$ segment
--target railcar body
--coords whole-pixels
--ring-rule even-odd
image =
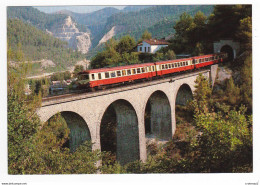
[[[93,88],[96,87],[100,87],[115,84],[127,82],[131,82],[140,79],[152,79],[153,77],[176,73],[178,72],[201,68],[207,66],[222,62],[227,57],[227,53],[219,53],[217,54],[213,54],[193,57],[173,60],[154,62],[156,63],[148,63],[132,65],[116,67],[96,69],[87,70],[79,73],[82,79],[87,83],[87,87]]]

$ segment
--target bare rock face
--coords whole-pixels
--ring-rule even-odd
[[[71,17],[69,15],[64,21],[64,23],[62,24],[54,25],[50,30],[46,30],[46,32],[54,36],[55,37],[68,42],[68,47],[82,52],[83,53],[87,53],[89,49],[91,46],[90,33],[86,32],[79,32],[78,28],[76,27],[76,23],[72,21]]]
[[[106,42],[110,39],[117,34],[118,34],[124,30],[124,27],[122,26],[113,26],[110,31],[105,34],[99,42],[98,46],[101,44]]]

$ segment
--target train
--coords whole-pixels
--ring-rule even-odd
[[[77,74],[79,77],[78,84],[80,88],[88,88],[94,91],[99,88],[104,89],[109,86],[121,84],[131,82],[135,82],[139,80],[150,80],[185,71],[189,71],[201,68],[215,64],[223,62],[228,57],[227,53],[217,53],[205,55],[186,58],[155,62],[151,63],[146,63],[130,65],[115,67],[95,69],[91,69],[83,71]]]

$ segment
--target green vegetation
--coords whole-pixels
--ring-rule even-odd
[[[67,48],[67,43],[53,37],[42,31],[37,29],[29,24],[26,24],[19,20],[15,19],[9,19],[7,23],[7,37],[9,50],[12,54],[8,53],[9,60],[17,61],[21,62],[27,60],[27,61],[36,60],[46,59],[51,60],[55,63],[57,67],[53,68],[47,68],[47,71],[63,70],[72,65],[78,60],[85,58],[85,56],[79,52]]]
[[[128,35],[132,36],[135,40],[139,39],[144,31],[147,30],[152,33],[153,36],[157,38],[162,38],[174,33],[174,29],[172,27],[175,23],[179,16],[184,12],[188,12],[192,15],[199,10],[208,15],[214,10],[212,5],[178,5],[174,6],[152,6],[148,8],[135,12],[119,12],[107,18],[106,26],[100,31],[92,32],[96,34],[92,41],[93,47],[96,47],[100,39],[114,26],[118,26],[122,28],[121,32],[116,37],[116,39],[120,39],[123,36]]]
[[[135,41],[131,36],[127,35],[120,39],[120,41],[117,41],[113,39],[110,39],[106,44],[105,42],[105,47],[104,51],[100,52],[94,57],[92,58],[91,65],[92,68],[101,68],[107,66],[115,66],[124,64],[124,65],[128,64],[132,64],[139,63],[137,53],[133,52],[132,52],[134,47],[136,46]]]
[[[45,31],[46,29],[50,29],[53,24],[58,24],[62,22],[67,16],[66,15],[58,14],[46,14],[42,12],[35,8],[26,6],[11,6],[7,7],[7,18],[10,19],[19,19],[25,22],[29,23],[37,28],[42,30]]]
[[[177,107],[178,110],[182,110],[184,112],[177,112],[177,129],[172,140],[164,145],[153,144],[148,146],[149,154],[146,164],[138,161],[129,164],[125,166],[127,173],[206,173],[217,173],[252,172],[252,116],[246,112],[246,107],[240,104],[237,108],[231,109],[229,104],[218,102],[222,95],[217,94],[213,94],[209,82],[204,76],[200,75],[196,81],[196,88],[193,101],[191,101],[189,107]],[[191,119],[190,112],[193,112],[194,119]]]
[[[112,38],[112,39],[105,43],[105,47],[103,51],[97,53],[91,60],[91,67],[94,68],[110,67],[115,66],[134,64],[152,62],[163,60],[175,59],[176,57],[175,52],[172,50],[165,49],[163,48],[154,54],[148,53],[140,53],[135,51],[136,49],[136,43],[134,38],[129,35],[127,35],[122,37],[119,41]],[[141,42],[142,40],[151,38],[151,33],[147,31],[145,31],[142,36],[140,40],[137,42]]]
[[[218,30],[223,26],[231,25],[236,30],[222,29],[219,38],[223,36],[231,36],[240,40],[244,52],[235,63],[227,65],[238,73],[223,84],[218,84],[212,88],[207,78],[200,74],[196,80],[194,98],[186,107],[177,106],[176,118],[177,122],[176,132],[172,140],[163,145],[151,144],[147,146],[148,152],[147,162],[136,161],[121,167],[115,160],[116,140],[115,114],[111,111],[104,117],[106,126],[100,134],[103,140],[101,149],[108,152],[91,151],[91,143],[87,142],[83,144],[74,152],[70,152],[66,145],[70,132],[65,120],[60,114],[53,117],[46,123],[41,123],[35,112],[41,103],[41,98],[45,94],[50,81],[46,79],[29,81],[33,92],[30,96],[24,94],[25,78],[31,66],[20,61],[16,67],[9,65],[10,60],[25,61],[28,57],[26,47],[33,43],[38,43],[37,39],[33,40],[35,32],[24,32],[32,38],[23,37],[20,28],[27,27],[18,20],[8,20],[10,32],[17,33],[17,37],[8,35],[8,49],[7,53],[8,65],[8,168],[8,174],[62,174],[109,173],[218,173],[253,172],[252,119],[252,26],[250,6],[243,5],[235,6],[215,6],[214,14],[207,18],[200,11],[193,17],[187,14],[183,14],[175,26],[176,32],[175,42],[169,48],[165,48],[153,55],[140,55],[133,51],[136,44],[135,39],[128,35],[118,40],[111,39],[105,46],[105,50],[97,54],[92,61],[92,67],[97,68],[109,65],[118,65],[142,62],[148,60],[153,61],[166,57],[170,59],[177,57],[174,52],[179,53],[189,52],[197,54],[205,53],[210,50],[207,46],[211,38],[209,30],[213,29]],[[64,46],[62,41],[48,40],[49,36],[39,42],[45,43],[40,48],[47,48],[51,45],[55,45],[56,49]],[[66,72],[61,74],[54,74],[52,78],[58,80],[69,78],[70,74]],[[80,66],[75,68],[75,73],[82,70]],[[95,165],[102,159],[102,166]],[[110,141],[106,140],[105,136],[109,135]],[[39,30],[33,30],[41,36]],[[199,33],[205,33],[202,38]],[[143,35],[149,35],[148,31]]]
[[[214,8],[213,14],[207,17],[202,12],[198,11],[193,17],[186,12],[181,15],[179,19],[174,26],[175,31],[176,33],[172,45],[168,47],[173,50],[177,53],[189,53],[195,55],[204,54],[213,52],[213,47],[212,43],[220,39],[226,39],[226,38],[240,41],[243,45],[243,48],[251,47],[252,30],[251,13],[252,15],[251,5],[227,5],[225,6],[219,5]]]

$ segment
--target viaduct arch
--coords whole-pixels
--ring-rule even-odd
[[[89,132],[89,137],[84,136],[85,140],[87,138],[91,139],[92,144],[92,150],[102,150],[102,132],[101,128],[102,120],[109,108],[114,109],[116,124],[116,156],[118,161],[123,164],[137,160],[146,161],[147,156],[146,151],[145,124],[145,115],[147,103],[151,101],[151,117],[150,128],[151,132],[159,137],[166,139],[172,138],[175,132],[176,127],[175,112],[176,99],[180,91],[186,92],[185,90],[190,89],[193,93],[196,77],[201,73],[212,81],[214,81],[217,69],[217,64],[209,69],[187,73],[154,81],[146,82],[123,87],[90,93],[76,94],[72,96],[56,97],[47,99],[43,99],[41,108],[36,111],[42,122],[46,122],[52,116],[60,112],[63,113],[74,112],[80,120],[82,127],[83,121]],[[72,113],[65,115],[67,119],[71,118]],[[182,98],[185,100],[188,98]],[[79,126],[73,126],[78,128]]]

